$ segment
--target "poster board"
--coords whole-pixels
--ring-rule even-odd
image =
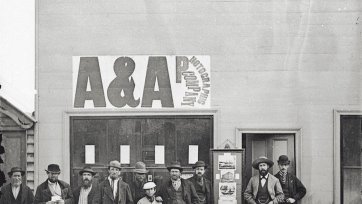
[[[244,150],[240,149],[212,149],[211,153],[213,173],[213,192],[214,204],[242,204],[242,169]]]

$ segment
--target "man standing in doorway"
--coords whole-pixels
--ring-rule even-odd
[[[34,202],[34,204],[44,204],[49,201],[56,201],[63,202],[66,204],[72,204],[72,200],[73,196],[72,191],[69,184],[63,181],[57,179],[61,171],[60,170],[59,165],[55,164],[49,164],[47,169],[45,171],[47,172],[48,178],[47,180],[38,186],[36,192]]]
[[[179,162],[172,162],[170,166],[167,167],[168,170],[170,174],[170,179],[164,182],[160,188],[158,193],[156,195],[161,197],[163,201],[163,204],[197,204],[199,203],[199,199],[196,192],[195,188],[191,182],[187,180],[181,178],[181,174],[183,169],[180,164]],[[156,197],[156,200],[159,201],[159,197]]]
[[[252,163],[253,168],[258,170],[259,174],[251,178],[244,193],[244,197],[248,204],[275,204],[280,203],[284,200],[284,196],[279,180],[267,171],[272,167],[274,163],[266,157],[260,157]]]
[[[82,185],[76,189],[75,189],[73,193],[74,199],[73,197],[74,204],[92,204],[93,199],[95,194],[97,191],[97,187],[94,183],[93,185],[93,180],[94,176],[96,173],[91,167],[85,166],[79,173],[82,179]]]
[[[275,175],[279,180],[281,184],[285,198],[283,203],[294,203],[304,197],[306,193],[306,189],[305,187],[299,179],[295,176],[287,172],[290,164],[290,162],[289,158],[285,155],[281,155],[278,160],[278,164],[280,171],[276,174]]]
[[[200,204],[210,204],[213,202],[211,198],[211,182],[207,179],[204,176],[207,166],[204,161],[197,161],[193,166],[194,172],[194,176],[188,179],[194,186],[198,196],[200,200],[199,201]]]
[[[120,176],[121,170],[121,166],[120,162],[115,160],[116,161],[111,161],[108,166],[108,168],[109,176],[104,181],[99,184],[99,189],[95,196],[94,201],[95,204],[133,204],[133,200],[130,189],[129,185],[123,181],[122,180]]]
[[[1,188],[2,197],[0,199],[0,203],[3,204],[32,204],[34,199],[33,193],[29,187],[23,184],[22,183],[22,178],[25,174],[25,170],[24,172],[20,167],[13,167],[9,173],[8,171],[8,174],[10,178],[10,183]]]
[[[148,172],[148,170],[146,170],[146,165],[142,162],[138,162],[135,164],[135,168],[133,171],[134,176],[133,177],[133,181],[129,183],[132,194],[132,195],[134,202],[135,203],[136,203],[145,196],[145,189],[144,191],[143,186],[147,181],[146,175]]]

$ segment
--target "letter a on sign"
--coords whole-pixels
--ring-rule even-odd
[[[163,107],[174,107],[171,87],[169,74],[168,70],[166,57],[149,57],[144,88],[142,104],[142,107],[152,107],[153,100],[160,100]],[[156,81],[156,77],[158,83],[159,91],[155,91]]]
[[[104,94],[103,87],[98,59],[97,57],[80,57],[80,60],[76,90],[74,102],[74,107],[79,108],[84,108],[86,100],[93,100],[94,107],[105,107],[106,105]],[[88,79],[90,86],[90,91],[87,90]]]

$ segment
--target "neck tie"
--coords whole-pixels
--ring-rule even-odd
[[[111,183],[112,192],[114,196],[115,199],[115,190],[114,185],[114,181],[112,178]]]
[[[266,182],[266,178],[267,177],[263,176],[262,175],[261,182],[262,187],[264,187],[264,186]]]
[[[281,178],[282,185],[283,184],[287,183],[286,182],[286,173],[282,172],[280,172]]]

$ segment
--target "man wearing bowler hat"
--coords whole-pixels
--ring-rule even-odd
[[[198,196],[200,200],[199,201],[200,204],[210,204],[213,202],[211,198],[211,182],[207,179],[204,176],[207,166],[204,161],[197,161],[192,167],[194,170],[194,176],[188,179],[194,186]]]
[[[165,181],[161,186],[158,193],[157,194],[156,200],[160,201],[160,197],[162,198],[163,202],[163,204],[197,204],[199,203],[199,199],[196,192],[194,185],[189,181],[181,178],[181,174],[183,170],[179,162],[175,161],[177,162],[172,162],[167,168],[170,174],[170,179]]]
[[[99,189],[96,194],[94,198],[94,202],[92,203],[99,204],[134,204],[129,185],[123,181],[120,177],[121,170],[121,166],[120,162],[115,160],[116,161],[111,161],[108,166],[108,169],[109,175],[104,181],[99,184]]]
[[[142,162],[140,161],[135,164],[135,168],[133,171],[133,180],[130,182],[129,183],[134,203],[136,203],[145,196],[145,189],[144,191],[143,186],[147,181],[146,175],[149,171],[146,169],[146,165]]]
[[[289,158],[285,155],[281,155],[278,160],[278,164],[280,171],[276,174],[275,175],[279,180],[281,184],[285,198],[283,202],[284,203],[294,203],[299,200],[300,200],[304,197],[306,193],[306,189],[305,187],[299,179],[295,176],[287,172],[290,164],[290,162]]]
[[[97,186],[93,183],[93,178],[96,173],[90,166],[86,166],[78,173],[81,177],[82,181],[82,185],[74,190],[73,193],[73,203],[76,204],[92,204],[93,198],[97,190]]]
[[[34,199],[33,193],[29,187],[23,184],[22,183],[22,178],[25,174],[25,170],[24,172],[20,167],[13,167],[9,173],[8,171],[8,174],[10,178],[10,183],[6,185],[1,188],[2,197],[0,199],[0,203],[3,204],[32,204]]]
[[[65,182],[58,179],[58,177],[61,171],[60,170],[59,165],[55,164],[49,164],[47,169],[45,171],[47,172],[48,178],[47,180],[38,186],[36,192],[34,202],[34,204],[57,203],[59,203],[72,204],[72,200],[73,196],[72,191],[69,184]]]
[[[268,169],[272,167],[274,163],[266,157],[260,157],[252,163],[253,168],[258,170],[259,174],[251,178],[248,184],[244,193],[244,197],[248,204],[276,204],[282,202],[284,198],[284,196],[279,180],[275,177],[272,174],[268,173]]]

